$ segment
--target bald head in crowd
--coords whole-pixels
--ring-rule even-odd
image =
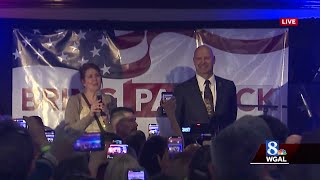
[[[250,163],[254,157],[260,145],[265,143],[265,140],[271,138],[271,132],[267,124],[261,118],[252,116],[244,116],[229,126],[222,130],[216,138],[212,140],[211,154],[213,166],[213,176],[217,179],[221,180],[238,179],[259,179],[263,177],[264,171],[263,166],[254,166],[250,165]]]

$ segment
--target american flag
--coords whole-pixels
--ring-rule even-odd
[[[97,64],[100,68],[103,76],[105,78],[117,79],[133,77],[145,72],[149,67],[143,62],[137,62],[129,64],[121,64],[121,56],[120,52],[121,44],[116,46],[117,41],[113,31],[112,32],[105,30],[85,30],[81,29],[75,30],[68,29],[46,30],[33,29],[29,30],[13,29],[14,39],[14,45],[12,54],[13,60],[13,68],[17,67],[37,65],[41,65],[53,67],[60,67],[74,69],[79,69],[79,67],[85,63],[89,62]],[[126,38],[127,42],[130,42],[130,38]]]

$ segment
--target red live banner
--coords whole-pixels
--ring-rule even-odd
[[[298,26],[298,18],[280,18],[280,26]]]

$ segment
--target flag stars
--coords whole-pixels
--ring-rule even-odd
[[[101,48],[104,44],[108,45],[108,42],[105,36],[102,36],[101,39],[97,40],[101,42]]]
[[[103,75],[106,73],[110,74],[110,71],[109,71],[111,67],[107,67],[104,63],[104,67],[100,69],[103,71]]]
[[[68,55],[67,55],[62,52],[62,55],[57,57],[60,58],[58,59],[62,62],[63,61],[67,61],[68,59]]]
[[[100,56],[99,52],[100,50],[101,49],[97,49],[94,45],[94,49],[90,51],[93,55],[91,56],[94,57],[97,55]]]
[[[90,60],[86,60],[83,56],[80,62],[81,66],[89,61]]]
[[[37,52],[36,51],[37,57],[37,59],[42,58],[43,58],[43,53],[44,55],[45,51],[41,51],[39,48]]]
[[[86,32],[83,32],[80,30],[79,34],[77,34],[79,38],[79,40],[84,39],[85,40],[86,39],[85,34],[86,36]]]
[[[48,42],[45,44],[49,47],[47,48],[52,48],[53,46],[53,44],[50,38],[49,38]]]
[[[15,59],[20,58],[21,60],[21,55],[20,57],[21,53],[21,51],[17,51],[19,50],[17,48],[16,51],[13,53],[12,53],[15,57]]]
[[[73,46],[70,46],[72,50],[73,53],[75,51],[78,50],[79,45],[75,42],[74,41]]]
[[[30,44],[32,40],[33,39],[28,39],[26,36],[23,41],[25,47],[28,45],[32,46]]]

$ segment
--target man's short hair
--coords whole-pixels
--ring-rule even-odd
[[[8,179],[17,180],[24,179],[26,178],[31,167],[32,161],[34,158],[34,151],[33,146],[32,139],[27,130],[27,129],[21,127],[11,119],[0,120],[0,177],[4,179]]]
[[[110,116],[111,118],[118,114],[118,113],[129,112],[133,113],[134,114],[135,113],[133,109],[128,107],[118,107],[116,108],[115,108],[111,111]]]
[[[110,119],[112,124],[117,124],[123,117],[124,119],[124,113],[129,112],[129,113],[133,113],[133,114],[135,113],[133,109],[128,107],[116,107],[118,108],[114,108],[111,112],[110,115]]]
[[[285,143],[286,139],[287,138],[289,134],[289,130],[286,125],[281,122],[280,119],[277,118],[269,115],[260,115],[259,117],[263,119],[266,123],[271,131],[273,138],[281,143]]]
[[[254,157],[261,144],[265,143],[266,139],[271,137],[271,133],[269,128],[267,124],[261,118],[252,116],[244,116],[226,128],[221,131],[217,137],[212,140],[212,146],[211,150],[212,162],[214,166],[214,174],[218,180],[237,179],[258,179],[261,177],[263,170],[263,166],[251,166],[250,163]]]

